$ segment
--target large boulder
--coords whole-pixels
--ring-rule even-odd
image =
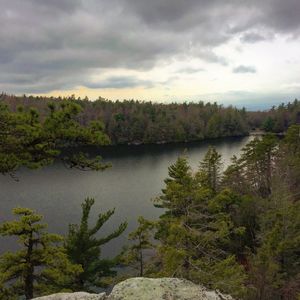
[[[78,292],[74,293],[59,293],[51,295],[35,298],[34,300],[78,300],[107,300],[106,295],[105,293],[97,294],[92,294],[84,292]]]
[[[43,300],[117,300],[234,300],[231,296],[221,294],[217,291],[211,291],[200,285],[197,285],[187,280],[174,278],[159,278],[155,279],[151,278],[143,278],[131,278],[117,284],[109,295],[101,294],[75,293],[65,294],[57,294],[36,299]]]
[[[148,278],[131,278],[116,285],[107,299],[110,300],[157,300],[161,299],[166,300],[224,300],[224,299],[228,300],[233,299],[229,296],[225,296],[215,291],[210,291],[200,285],[197,285],[187,280],[175,278],[160,278],[156,279]]]

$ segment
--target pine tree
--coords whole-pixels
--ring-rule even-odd
[[[180,156],[174,164],[169,167],[168,170],[169,177],[165,179],[166,187],[162,191],[162,195],[155,200],[155,206],[167,209],[166,214],[172,216],[177,216],[184,215],[187,213],[186,209],[191,201],[190,195],[195,183],[192,177],[191,170],[186,157]]]
[[[264,121],[263,125],[262,123],[262,128],[267,132],[274,132],[275,122],[273,118],[269,117]]]
[[[262,222],[262,229],[260,235],[261,244],[253,258],[253,264],[251,272],[252,276],[252,282],[256,289],[255,299],[267,300],[268,299],[296,299],[300,292],[300,251],[300,205],[299,201],[292,201],[290,195],[286,194],[276,199],[276,203],[272,201],[269,205],[270,206],[261,218]]]
[[[88,223],[90,212],[95,200],[91,198],[86,198],[82,205],[82,215],[80,225],[74,224],[70,224],[68,235],[66,239],[65,246],[69,258],[73,263],[81,265],[83,269],[83,273],[80,273],[74,288],[77,290],[85,290],[89,291],[98,286],[102,286],[106,285],[100,280],[104,277],[116,275],[116,273],[112,268],[116,266],[116,259],[101,259],[101,246],[116,238],[123,233],[127,226],[126,222],[122,223],[114,232],[103,238],[96,238],[96,235],[102,227],[114,213],[114,209],[110,210],[103,214],[99,214],[95,225],[90,228]]]
[[[155,224],[147,220],[140,216],[138,219],[138,228],[129,234],[129,240],[133,242],[128,248],[126,248],[122,256],[122,260],[123,260],[125,264],[138,270],[138,276],[144,276],[147,272],[146,267],[147,263],[146,250],[154,250],[154,245],[151,240],[153,239],[153,231]]]
[[[234,251],[231,247],[233,241],[245,233],[245,228],[235,220],[234,213],[230,214],[230,210],[239,202],[238,198],[225,193],[217,198],[216,194],[210,186],[199,182],[198,174],[193,176],[185,158],[179,158],[176,163],[169,168],[169,177],[165,181],[166,185],[157,201],[161,201],[161,207],[166,210],[157,223],[155,237],[159,242],[157,250],[160,261],[158,265],[158,276],[170,276],[187,278],[195,282],[205,284],[210,287],[237,294],[244,293],[245,289],[244,283],[245,279],[243,267],[238,264]],[[202,172],[203,178],[209,178],[203,168]],[[209,276],[209,274],[218,274],[218,276]],[[226,273],[225,279],[221,276]]]
[[[247,179],[244,176],[243,168],[241,164],[239,159],[234,155],[231,159],[231,163],[226,169],[223,173],[222,179],[221,182],[221,186],[224,188],[229,188],[233,191],[241,195],[250,193],[250,188],[249,188]]]
[[[61,155],[62,149],[72,147],[76,148],[82,145],[103,145],[109,143],[109,139],[104,133],[104,128],[102,123],[98,121],[93,121],[86,126],[80,125],[76,118],[81,110],[80,106],[70,102],[69,104],[62,103],[58,109],[54,104],[49,104],[50,112],[43,121],[35,109],[25,110],[21,108],[16,112],[9,111],[7,107],[0,103],[0,173],[14,175],[14,172],[22,166],[34,169],[50,164],[57,158],[62,159],[65,165],[72,168],[102,170],[109,166],[102,163],[101,157],[89,158],[86,154],[75,151],[75,153],[68,151]]]
[[[300,169],[299,150],[299,126],[292,126],[288,131],[284,139],[279,143],[278,148],[274,155],[272,173],[272,190],[259,216],[260,222],[260,230],[258,233],[258,246],[252,257],[252,265],[250,271],[252,284],[256,287],[256,292],[253,298],[258,299],[297,299],[297,295],[300,294],[300,269],[299,265],[300,257],[299,248],[300,234],[300,216],[299,193],[299,173],[296,171]]]
[[[200,163],[198,174],[198,177],[201,185],[205,187],[210,188],[215,194],[219,188],[221,177],[221,169],[222,165],[221,156],[216,150],[214,147],[209,147],[209,148],[204,158]]]
[[[268,197],[271,193],[272,183],[272,178],[274,167],[274,160],[278,147],[278,139],[274,135],[269,134],[260,139],[257,138],[250,142],[242,149],[242,153],[241,157],[239,161],[240,165],[243,170],[243,174],[244,178],[248,181],[248,185],[254,193],[255,192],[258,196],[264,197]]]
[[[18,242],[22,249],[15,252],[7,252],[0,257],[0,286],[2,299],[8,299],[24,295],[26,299],[31,299],[35,296],[56,292],[63,290],[69,290],[78,275],[82,270],[81,266],[70,263],[63,247],[58,245],[64,240],[61,236],[47,233],[46,231],[47,225],[39,222],[42,220],[42,216],[27,208],[16,208],[12,211],[19,219],[1,224],[0,229],[1,236],[13,236],[18,238]]]
[[[280,154],[279,160],[280,168],[279,172],[281,176],[280,180],[288,185],[289,189],[292,194],[297,194],[300,188],[300,125],[293,125],[287,130],[286,135],[282,142],[280,146]]]

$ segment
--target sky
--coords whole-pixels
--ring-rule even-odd
[[[227,105],[229,104],[251,108],[264,108],[298,98],[300,93],[300,0],[0,0],[0,90],[10,94],[24,94],[58,96],[74,95],[97,100],[99,96],[110,99],[134,99],[164,102],[179,101],[214,101]]]

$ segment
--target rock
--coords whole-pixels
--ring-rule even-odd
[[[106,295],[105,293],[97,294],[92,294],[84,292],[78,292],[74,293],[60,293],[47,296],[39,297],[40,298],[35,298],[35,300],[104,300],[106,299]]]
[[[223,295],[217,292],[208,290],[201,285],[197,285],[187,280],[174,278],[160,278],[156,279],[148,278],[130,278],[116,285],[113,289],[111,293],[107,298],[107,300],[178,300],[232,300],[232,297]]]
[[[234,300],[231,296],[221,294],[217,291],[211,291],[200,285],[195,284],[187,280],[174,278],[145,278],[140,277],[136,278],[131,278],[117,284],[109,295],[105,295],[105,293],[99,294],[90,294],[82,292],[76,293],[63,293],[37,298],[35,299],[44,300]]]

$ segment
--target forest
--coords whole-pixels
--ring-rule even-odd
[[[156,220],[138,219],[139,226],[128,236],[128,245],[116,258],[106,259],[101,256],[101,246],[124,233],[127,224],[121,220],[116,229],[105,237],[100,238],[96,235],[114,213],[113,209],[106,212],[98,212],[98,220],[90,225],[89,218],[95,200],[91,198],[83,199],[81,220],[76,224],[70,224],[66,237],[49,233],[41,215],[29,208],[16,207],[13,211],[14,219],[0,224],[0,236],[17,238],[19,250],[3,253],[0,258],[0,299],[18,299],[22,295],[27,299],[60,291],[95,291],[128,277],[136,276],[185,278],[232,295],[237,299],[255,300],[300,299],[300,146],[299,101],[280,106],[262,114],[248,113],[231,108],[200,104],[167,105],[127,102],[114,104],[103,100],[93,103],[79,100],[47,103],[48,114],[43,112],[44,102],[35,98],[27,100],[34,109],[27,106],[21,108],[19,98],[8,107],[4,103],[8,98],[2,95],[0,109],[0,171],[2,175],[10,175],[14,181],[17,170],[22,167],[34,169],[46,166],[58,159],[69,168],[103,171],[110,166],[104,163],[100,157],[90,157],[88,153],[61,151],[65,148],[86,145],[100,146],[109,144],[115,137],[108,131],[105,117],[101,123],[96,115],[87,119],[87,108],[108,106],[98,110],[104,113],[114,106],[115,112],[109,112],[107,118],[122,110],[125,118],[115,121],[125,128],[117,137],[131,129],[127,121],[141,110],[140,116],[150,115],[151,109],[155,109],[154,120],[159,120],[184,125],[192,114],[202,113],[222,121],[206,121],[217,125],[209,125],[205,121],[204,132],[220,132],[226,137],[224,128],[232,128],[230,135],[242,134],[234,131],[239,127],[223,127],[228,116],[233,115],[246,126],[260,127],[269,133],[254,139],[244,147],[239,157],[234,156],[230,165],[222,172],[222,156],[211,146],[196,170],[190,168],[187,155],[180,156],[174,164],[169,167],[163,189],[153,203],[158,209],[163,208],[160,218]],[[286,134],[280,138],[274,133],[283,130]],[[158,141],[169,141],[162,132]],[[114,143],[125,143],[117,139]],[[248,118],[241,118],[244,113]],[[116,272],[123,269],[127,272]]]
[[[91,101],[87,98],[81,99],[74,96],[53,98],[28,96],[15,96],[2,93],[0,97],[0,103],[7,105],[11,111],[16,112],[20,106],[27,110],[35,107],[42,119],[49,113],[48,105],[54,103],[58,105],[72,103],[77,104],[82,109],[76,118],[81,125],[87,125],[90,121],[101,120],[104,126],[105,133],[109,136],[111,144],[131,144],[154,143],[183,142],[231,136],[244,136],[254,129],[261,129],[269,132],[280,133],[285,132],[289,126],[300,122],[300,101],[296,100],[287,104],[282,104],[267,111],[246,111],[246,109],[237,109],[231,106],[227,107],[213,103],[205,103],[201,101],[197,103],[175,103],[165,104],[153,102],[144,102],[132,100],[112,101],[101,98],[95,101]]]

